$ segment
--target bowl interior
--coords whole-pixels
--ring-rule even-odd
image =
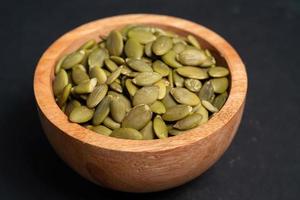
[[[127,16],[126,20],[122,20],[122,16],[119,16],[96,21],[79,27],[64,35],[55,42],[44,54],[41,60],[48,58],[46,64],[40,61],[37,67],[35,77],[35,93],[38,105],[43,114],[58,128],[64,133],[81,141],[102,148],[125,151],[159,151],[179,147],[199,140],[206,137],[219,129],[230,120],[239,109],[243,103],[244,99],[238,102],[234,101],[235,94],[238,90],[236,80],[241,79],[241,76],[246,76],[245,70],[242,62],[232,47],[222,38],[213,32],[197,24],[185,20],[172,17],[167,17],[171,22],[165,22],[161,18],[165,19],[167,16],[150,15],[145,18],[136,18],[136,14],[131,16]],[[54,69],[56,61],[63,55],[71,52],[75,50],[85,42],[90,39],[100,40],[99,36],[105,36],[112,30],[121,28],[128,24],[132,24],[133,21],[136,24],[144,24],[163,28],[163,29],[172,31],[180,35],[185,36],[190,33],[195,36],[203,47],[209,49],[217,61],[217,64],[225,66],[229,68],[231,81],[229,97],[221,110],[216,114],[206,123],[183,134],[164,139],[151,140],[147,141],[143,140],[139,141],[121,139],[104,136],[89,130],[77,124],[69,122],[66,116],[55,103],[54,96],[52,90],[52,81],[54,77]],[[45,86],[43,91],[39,90],[36,81],[42,79]],[[238,58],[233,61],[229,59],[233,54]],[[41,99],[41,92],[44,93],[43,97],[47,99]],[[246,89],[247,79],[243,83]],[[38,73],[43,69],[43,75]],[[242,75],[236,72],[242,70]],[[234,105],[234,110],[231,109],[233,103]],[[227,49],[223,48],[225,43]],[[243,91],[243,96],[245,96],[245,91]]]

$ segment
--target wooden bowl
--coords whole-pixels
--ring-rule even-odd
[[[65,34],[52,44],[42,56],[36,68],[34,79],[34,91],[42,125],[48,139],[57,153],[68,165],[82,176],[91,181],[104,187],[127,192],[149,192],[163,190],[181,185],[197,177],[215,163],[229,146],[239,126],[243,112],[247,88],[247,76],[243,62],[235,50],[221,37],[212,31],[198,24],[182,19],[168,16],[145,14],[131,14],[106,18],[94,21],[81,26]],[[93,38],[99,40],[99,35],[107,35],[111,30],[120,28],[127,24],[137,24],[137,23],[154,25],[177,32],[182,35],[189,33],[194,34],[205,48],[211,50],[218,63],[229,67],[231,74],[231,81],[229,98],[223,108],[206,123],[183,134],[165,139],[142,141],[120,139],[104,136],[91,131],[75,123],[70,123],[65,115],[56,104],[52,90],[52,82],[54,75],[54,67],[57,60],[62,55],[74,50],[89,39]]]

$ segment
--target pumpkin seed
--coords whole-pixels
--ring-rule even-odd
[[[172,40],[170,37],[166,36],[160,36],[153,42],[152,46],[152,50],[154,54],[160,56],[165,54],[171,49],[173,45]]]
[[[200,103],[200,101],[199,97],[195,94],[184,88],[172,88],[170,91],[170,92],[176,101],[179,103],[192,106],[196,105]]]
[[[79,84],[87,81],[90,79],[84,67],[84,66],[79,64],[79,65],[74,66],[72,69],[72,79],[75,84]]]
[[[81,106],[80,102],[76,100],[73,100],[68,103],[67,104],[65,110],[66,115],[69,116],[72,111],[75,107]]]
[[[162,78],[162,77],[159,73],[155,72],[142,72],[140,73],[132,79],[132,82],[137,85],[140,86],[149,86],[153,84]]]
[[[201,101],[201,102],[204,107],[211,112],[213,112],[214,113],[219,111],[218,108],[217,108],[211,104],[211,102],[204,100]]]
[[[186,46],[186,45],[180,42],[179,42],[175,44],[174,43],[172,50],[176,52],[178,54],[185,50]]]
[[[162,116],[162,118],[166,121],[176,121],[182,119],[188,115],[192,112],[192,108],[191,106],[183,105],[175,105],[167,109],[166,111]]]
[[[56,64],[55,69],[55,74],[56,76],[59,72],[61,68],[62,64],[67,56],[68,55],[65,55],[61,57]]]
[[[184,85],[184,78],[179,75],[178,74],[174,69],[173,72],[173,80],[176,87],[183,87]]]
[[[123,48],[123,39],[121,33],[118,31],[111,31],[107,38],[106,42],[106,46],[110,54],[110,55],[119,56],[122,54]]]
[[[181,131],[177,129],[171,128],[173,129],[168,130],[168,133],[173,136],[175,136],[183,133],[185,131]]]
[[[182,76],[189,78],[197,79],[201,80],[206,79],[209,77],[206,71],[200,68],[196,67],[184,67],[176,69],[176,72]]]
[[[68,76],[65,70],[61,69],[57,75],[56,76],[53,82],[53,90],[54,94],[56,97],[60,95],[67,84],[68,84],[69,80],[68,81]]]
[[[159,115],[158,115],[154,118],[153,123],[153,128],[156,135],[159,139],[167,138],[168,136],[168,131],[167,127],[165,123]]]
[[[214,89],[211,83],[211,81],[206,81],[201,88],[199,94],[199,96],[201,100],[205,100],[211,102],[213,101],[215,96],[214,91]]]
[[[108,89],[108,86],[105,84],[101,84],[103,85],[100,85],[96,87],[95,88],[90,94],[87,99],[86,103],[89,108],[93,108],[97,106],[100,103],[107,93]]]
[[[121,65],[125,64],[125,60],[121,57],[117,56],[110,56],[110,59],[115,63],[119,65]]]
[[[145,44],[144,51],[146,56],[151,57],[152,57],[152,46],[153,42],[148,42],[150,43]]]
[[[120,128],[121,125],[119,125],[121,124],[114,121],[110,117],[106,117],[103,122],[103,125],[113,130]]]
[[[104,70],[101,68],[97,66],[96,66],[92,68],[91,67],[89,74],[91,78],[95,78],[97,79],[97,83],[100,84],[104,84],[107,80],[107,76]]]
[[[139,140],[143,139],[143,137],[141,133],[135,129],[131,128],[119,128],[114,130],[113,130],[111,134],[110,135],[110,136],[118,138],[127,139]]]
[[[96,41],[93,39],[92,39],[88,41],[83,44],[79,49],[84,50],[93,48],[96,44]]]
[[[208,111],[203,107],[201,103],[199,104],[198,105],[194,107],[192,112],[194,112],[202,115],[202,120],[201,118],[200,124],[202,124],[208,121],[209,115]]]
[[[224,77],[225,78],[215,78],[210,80],[215,93],[223,93],[227,90],[228,86],[228,79]]]
[[[158,73],[163,77],[168,76],[168,75],[170,72],[170,68],[163,62],[159,60],[156,60],[152,65],[153,70]]]
[[[214,99],[213,103],[212,103],[214,107],[215,107],[219,110],[222,108],[226,101],[228,97],[228,93],[226,92],[223,93],[219,95]]]
[[[108,128],[107,127],[102,125],[97,125],[99,126],[92,126],[91,130],[97,133],[108,136],[112,133],[112,130]]]
[[[168,86],[166,88],[166,93],[165,97],[161,100],[164,105],[167,109],[175,105],[177,105],[176,101],[174,100],[170,93],[171,88],[172,87]]]
[[[108,58],[104,60],[105,65],[110,72],[113,72],[118,69],[117,63],[116,65],[111,59]]]
[[[130,96],[134,96],[136,92],[138,89],[134,84],[133,84],[131,79],[126,79],[125,84],[127,90],[130,95]]]
[[[110,105],[110,109],[111,115],[113,119],[114,120],[119,123],[121,123],[121,122],[124,118],[126,114],[126,108],[124,103],[121,99],[120,101],[120,97],[115,97],[113,98],[112,99]]]
[[[85,55],[85,51],[81,50],[80,51],[76,51],[68,55],[64,60],[61,66],[64,69],[69,69],[71,68],[77,64],[79,64],[83,59]]]
[[[111,100],[109,96],[106,96],[100,103],[97,107],[94,114],[92,121],[93,125],[97,125],[101,124],[108,115],[110,111],[110,102]]]
[[[124,50],[127,57],[132,58],[140,59],[143,55],[144,49],[143,45],[142,45],[135,40],[133,39],[128,39],[126,43],[125,42],[125,46]]]
[[[70,94],[72,86],[73,85],[69,84],[65,86],[61,94],[58,98],[58,103],[59,107],[63,107],[61,106],[65,105],[66,102]]]
[[[193,46],[199,49],[201,49],[201,47],[197,39],[192,35],[188,35],[187,38],[188,42]]]
[[[106,83],[109,84],[113,83],[116,79],[120,76],[122,68],[120,67],[118,68],[113,72],[111,74],[107,79]]]
[[[127,34],[129,38],[133,38],[134,39],[138,42],[142,44],[144,44],[154,41],[156,38],[157,37],[150,32],[141,30],[139,30],[133,29],[129,31],[128,34]]]
[[[91,53],[88,58],[88,64],[90,68],[90,69],[94,67],[102,67],[105,59],[108,58],[108,54],[106,50],[102,48],[98,48],[94,49]]]
[[[210,68],[208,72],[211,77],[213,77],[217,78],[227,76],[229,73],[228,69],[224,67],[212,67],[214,68]]]
[[[149,106],[144,104],[143,104],[136,106],[130,110],[128,114],[125,117],[122,122],[122,127],[127,128],[133,128],[137,130],[141,130],[151,119],[152,117],[152,113]]]
[[[117,92],[122,93],[123,91],[123,89],[121,85],[120,84],[119,82],[118,84],[118,79],[109,85],[111,89]]]
[[[125,106],[125,109],[127,113],[131,108],[131,103],[128,98],[121,94],[113,91],[109,91],[108,94],[108,96],[117,97],[119,97],[119,100],[122,101]]]
[[[157,114],[162,114],[166,112],[166,109],[164,105],[161,101],[156,101],[150,105],[150,107],[151,111]]]
[[[161,57],[164,62],[171,67],[175,68],[179,68],[182,67],[182,63],[181,65],[176,59],[177,53],[173,50],[171,50],[165,54]]]
[[[78,85],[74,87],[73,88],[74,92],[78,94],[82,94],[91,93],[94,89],[97,83],[97,79],[95,78],[93,78],[88,81],[83,82]]]
[[[195,66],[199,65],[207,59],[207,57],[204,52],[205,51],[194,49],[186,49],[179,54],[178,55],[178,60],[180,63],[184,65]]]
[[[199,80],[195,79],[185,79],[184,84],[185,87],[192,92],[199,92],[202,86],[202,84]]]
[[[87,108],[89,107],[83,106],[77,106],[79,107],[75,107],[71,112],[69,118],[70,121],[77,123],[84,123],[92,119],[94,112],[94,110]]]
[[[127,62],[128,66],[132,69],[139,72],[151,72],[153,71],[151,65],[151,63],[148,63],[143,60],[139,59],[128,59]]]
[[[133,106],[135,106],[141,104],[151,104],[155,102],[158,98],[159,94],[159,88],[155,86],[146,86],[136,91],[135,95],[133,97],[133,101],[132,99]]]
[[[166,88],[169,84],[169,83],[166,79],[162,79],[158,81],[153,85],[156,86],[159,88],[158,100],[159,98],[160,100],[164,98],[166,94]]]
[[[144,141],[145,140],[149,140],[154,139],[155,135],[153,128],[153,125],[152,121],[149,121],[144,128],[140,130],[140,131],[143,136]]]
[[[174,126],[173,127],[180,130],[186,130],[194,128],[200,124],[202,117],[202,115],[197,113],[192,113],[194,114],[189,115],[186,117],[176,122]]]

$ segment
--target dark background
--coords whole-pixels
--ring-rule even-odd
[[[86,1],[82,0],[64,1],[20,1],[11,0],[1,3],[1,8],[0,89],[1,93],[0,104],[0,123],[1,127],[0,150],[0,199],[112,199],[118,197],[136,199],[202,199],[232,200],[261,199],[300,199],[300,130],[300,65],[299,44],[300,38],[300,0],[272,1],[255,0],[239,1],[235,0],[217,1],[213,0],[205,1],[174,0],[168,1],[124,1],[102,0]],[[32,84],[34,68],[40,56],[53,41],[66,32],[81,24],[97,19],[113,15],[129,13],[144,13],[142,12],[172,15],[188,19],[208,27],[220,34],[232,44],[240,54],[246,65],[249,79],[249,89],[244,117],[237,135],[227,152],[213,167],[200,177],[189,183],[174,189],[162,192],[149,194],[130,194],[105,190],[85,180],[67,167],[56,155],[48,143],[42,131],[34,103]]]

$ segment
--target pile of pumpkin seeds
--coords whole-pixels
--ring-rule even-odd
[[[107,37],[101,37],[101,41],[92,40],[88,41],[77,50],[67,55],[63,56],[57,62],[55,69],[55,77],[53,83],[53,91],[58,105],[65,113],[71,122],[78,123],[97,133],[118,138],[131,139],[160,139],[179,134],[206,122],[213,114],[219,111],[224,104],[228,96],[228,80],[229,72],[228,68],[217,65],[215,59],[209,50],[202,48],[197,39],[192,35],[184,37],[160,28],[143,25],[129,25],[120,30],[112,30]]]

